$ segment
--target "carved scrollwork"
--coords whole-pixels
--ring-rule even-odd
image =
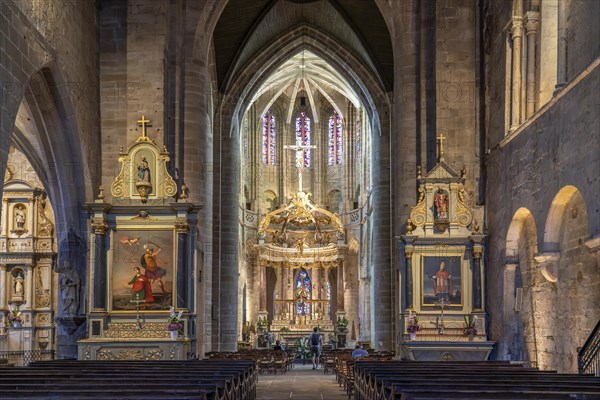
[[[174,197],[177,193],[177,187],[174,181],[168,173],[166,169],[166,162],[170,161],[169,160],[169,157],[165,157],[163,164],[162,162],[163,177],[164,175],[163,185],[164,195],[170,197]]]
[[[472,213],[465,203],[464,192],[464,188],[460,188],[457,193],[458,200],[456,210],[456,219],[459,225],[465,227],[471,224],[473,217]]]
[[[122,197],[124,194],[124,185],[125,165],[126,165],[125,161],[128,157],[119,157],[119,162],[121,163],[121,167],[120,171],[118,175],[115,179],[111,186],[111,194],[115,197]]]
[[[427,216],[426,203],[424,190],[421,186],[418,190],[419,192],[419,199],[417,205],[411,210],[410,217],[413,225],[418,226],[422,226],[425,224]]]
[[[161,360],[163,356],[163,351],[159,348],[151,349],[146,355],[142,350],[130,348],[126,350],[118,352],[114,352],[109,349],[104,349],[98,350],[96,355],[98,360]]]

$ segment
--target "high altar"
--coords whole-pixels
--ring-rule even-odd
[[[196,272],[194,265],[195,224],[199,207],[186,201],[187,197],[185,186],[179,191],[168,171],[169,155],[165,147],[161,148],[146,135],[146,120],[142,116],[142,134],[125,152],[122,147],[119,155],[120,171],[111,186],[112,203],[104,201],[103,188],[94,203],[87,204],[93,231],[90,240],[92,244],[88,275],[88,306],[87,315],[89,330],[86,338],[78,342],[78,359],[83,360],[118,360],[131,359],[142,360],[187,359],[195,343],[194,325],[195,319],[194,301]],[[170,312],[182,312],[182,328],[175,339],[167,328]]]
[[[494,343],[487,340],[487,315],[485,310],[484,263],[483,255],[485,243],[478,222],[465,201],[465,189],[466,173],[465,168],[459,174],[445,162],[441,135],[438,162],[426,175],[422,176],[420,166],[417,170],[418,191],[419,195],[417,203],[412,209],[407,224],[407,233],[401,236],[400,249],[404,259],[403,300],[403,312],[400,316],[401,322],[401,331],[398,344],[404,357],[419,360],[484,360],[488,358]],[[421,327],[421,330],[408,327],[412,325]],[[412,336],[408,333],[412,330],[416,330]],[[466,329],[474,325],[474,329]]]
[[[288,202],[282,207],[267,213],[260,222],[257,233],[258,243],[250,250],[257,259],[261,282],[267,282],[266,278],[269,268],[275,275],[273,290],[262,290],[260,294],[258,316],[259,326],[258,348],[268,346],[261,334],[269,328],[264,321],[268,321],[271,332],[280,332],[279,337],[288,342],[307,336],[317,325],[325,338],[337,335],[337,341],[340,346],[345,345],[347,329],[336,322],[345,319],[343,288],[344,262],[347,249],[344,226],[337,215],[315,205],[310,198],[311,194],[302,191],[302,172],[300,168],[298,191],[290,196]],[[298,152],[306,146],[286,146]],[[272,294],[272,305],[266,300]]]

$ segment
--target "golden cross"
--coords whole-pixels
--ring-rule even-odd
[[[137,121],[140,127],[141,125],[142,129],[142,137],[146,138],[146,124],[150,122],[150,120],[146,120],[144,115],[142,115],[142,119]]]
[[[443,141],[448,138],[443,136],[443,135],[444,134],[440,134],[437,138],[439,143],[439,158],[443,158],[444,154],[443,147]]]

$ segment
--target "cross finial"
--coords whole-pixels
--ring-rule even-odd
[[[151,121],[144,118],[146,117],[143,114],[141,120],[136,121],[140,124],[138,125],[142,127],[142,137],[145,138],[146,138],[146,125]]]
[[[440,134],[437,138],[439,143],[439,149],[438,158],[441,160],[443,160],[444,154],[443,145],[443,141],[448,138],[443,136],[443,135],[444,134]]]

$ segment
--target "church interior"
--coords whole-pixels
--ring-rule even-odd
[[[503,361],[558,373],[600,373],[600,1],[592,0],[38,0],[4,0],[0,5],[0,217],[0,361],[19,366],[47,360],[145,361],[201,359],[215,353],[249,352],[272,347],[276,341],[291,349],[302,348],[316,326],[327,350],[362,347],[403,360],[463,362]]]

